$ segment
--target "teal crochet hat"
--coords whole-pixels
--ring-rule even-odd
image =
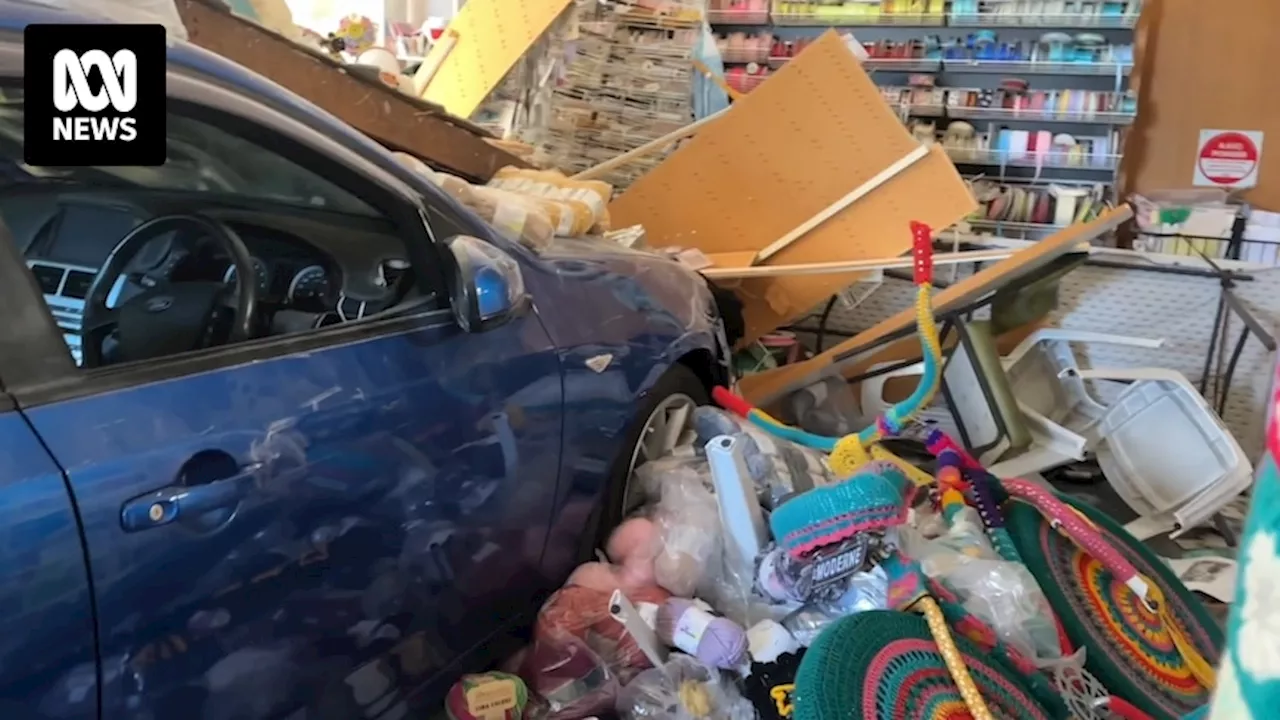
[[[805,654],[796,677],[793,720],[942,720],[968,716],[967,709],[924,620],[919,615],[889,611],[869,611],[839,619],[822,632]],[[1016,671],[983,652],[963,637],[954,638],[974,681],[994,717],[1009,720],[1061,720],[1068,714],[1064,704],[1049,708],[1036,701]]]
[[[837,483],[814,488],[783,502],[770,514],[770,529],[778,544],[794,557],[800,557],[820,547],[836,543],[861,532],[884,530],[905,521],[910,482],[898,468],[887,462],[873,462],[851,477]]]

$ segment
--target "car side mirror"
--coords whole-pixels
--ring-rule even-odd
[[[458,323],[465,332],[482,332],[505,322],[512,317],[522,314],[529,304],[529,300],[518,263],[502,250],[473,236],[456,235],[446,241],[454,260],[451,295],[452,310]]]

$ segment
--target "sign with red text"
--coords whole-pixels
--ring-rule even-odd
[[[1251,188],[1257,186],[1264,133],[1259,131],[1227,130],[1201,130],[1196,156],[1193,184],[1200,187],[1217,187],[1229,189]]]

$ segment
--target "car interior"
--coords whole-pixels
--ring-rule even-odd
[[[154,358],[238,341],[296,333],[369,317],[424,298],[395,225],[375,208],[327,179],[280,154],[187,114],[168,113],[168,161],[161,167],[93,168],[35,168],[22,163],[22,90],[4,88],[0,102],[0,214],[31,271],[77,365],[88,368]],[[239,278],[248,274],[253,281],[242,289]]]

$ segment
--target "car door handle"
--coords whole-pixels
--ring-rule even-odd
[[[127,532],[134,532],[167,525],[184,518],[192,518],[213,511],[233,508],[245,497],[253,486],[253,465],[234,476],[199,485],[172,485],[134,499],[126,503],[122,509],[121,518],[122,527]]]

